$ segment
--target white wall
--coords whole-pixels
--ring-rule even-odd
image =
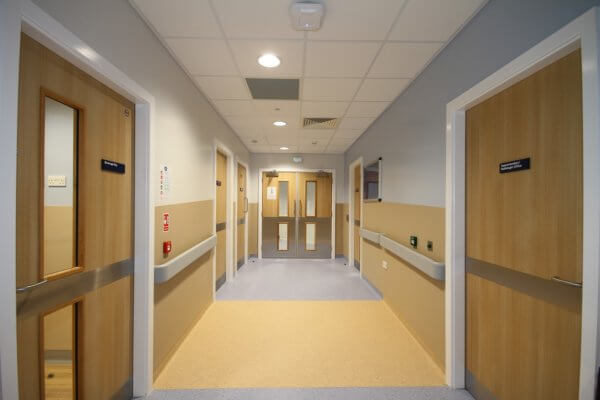
[[[298,169],[334,169],[336,172],[336,202],[339,203],[345,202],[346,194],[344,188],[344,154],[300,154],[303,159],[302,163],[294,163],[292,159],[293,154],[270,154],[256,153],[251,155],[250,160],[250,187],[248,193],[249,202],[254,203],[258,202],[259,185],[258,172],[260,168],[275,169],[280,171]]]
[[[155,200],[157,205],[179,203],[211,199],[213,195],[214,175],[213,166],[214,160],[213,147],[215,138],[227,146],[243,161],[249,162],[248,151],[239,139],[212,107],[186,74],[175,62],[150,29],[126,0],[34,0],[34,2],[118,68],[127,74],[154,96],[156,102],[154,158],[155,171],[151,171],[157,181],[159,165],[167,164],[170,172],[170,192],[167,199],[160,201],[159,184],[155,183]]]

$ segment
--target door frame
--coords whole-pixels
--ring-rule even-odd
[[[6,327],[0,331],[0,382],[2,398],[18,399],[18,394],[15,272],[16,226],[16,154],[19,83],[20,36],[22,31],[135,104],[135,163],[134,186],[135,193],[134,228],[134,250],[133,369],[133,396],[145,396],[152,391],[153,353],[154,241],[153,150],[155,99],[150,93],[36,5],[29,0],[2,0],[0,4],[0,85],[2,96],[0,104],[0,132],[5,144],[0,149],[0,177],[5,183],[6,190],[0,195],[0,215],[5,225],[0,234],[0,250],[3,254],[5,263],[0,270],[0,315]]]
[[[213,155],[213,165],[214,167],[213,174],[215,181],[217,174],[217,152],[223,153],[227,158],[227,176],[226,205],[226,270],[226,282],[235,278],[234,258],[235,246],[234,248],[236,231],[235,226],[235,203],[236,199],[235,192],[235,185],[237,181],[235,164],[236,160],[235,154],[223,143],[214,138]],[[216,217],[217,213],[216,208],[217,195],[216,190],[216,183],[213,187],[213,198],[215,202],[213,209],[213,234],[216,234]],[[213,280],[217,280],[216,273],[216,257],[213,257]],[[216,300],[216,293],[215,286],[213,283],[213,300]],[[227,229],[230,227],[234,227],[234,229]]]
[[[237,164],[242,165],[246,170],[246,187],[245,197],[248,202],[248,209],[246,212],[246,219],[244,237],[245,237],[244,260],[244,264],[248,262],[248,236],[249,228],[248,230],[249,220],[248,216],[249,214],[249,199],[248,195],[249,183],[249,164],[236,157],[236,188],[239,187],[238,177],[237,170]],[[237,263],[237,240],[238,236],[237,234],[238,226],[236,220],[236,232],[235,236],[236,240],[235,246],[236,252],[235,262]],[[237,276],[237,264],[235,268],[235,273]],[[237,191],[235,197],[237,200]],[[237,219],[237,213],[236,216]]]
[[[524,53],[447,104],[446,123],[446,243],[445,256],[447,273],[445,283],[446,331],[446,383],[453,388],[463,388],[465,384],[465,322],[465,242],[465,118],[466,110],[530,75],[580,46],[582,54],[583,124],[583,285],[582,294],[582,326],[579,395],[579,399],[593,399],[596,385],[596,374],[600,361],[598,341],[599,328],[600,246],[600,168],[600,120],[597,112],[600,107],[599,63],[597,22],[600,15],[598,7],[594,7]]]
[[[336,169],[314,169],[292,168],[283,168],[277,172],[290,172],[294,173],[301,172],[313,172],[313,173],[321,171],[333,174],[332,175],[332,213],[331,236],[331,259],[335,259],[335,246],[336,206]],[[258,259],[262,259],[262,187],[263,181],[262,177],[264,172],[268,172],[273,171],[274,168],[259,168],[258,173],[258,231]]]
[[[354,238],[354,219],[355,221],[354,208],[354,171],[357,166],[360,166],[361,172],[363,168],[363,158],[362,156],[350,163],[348,175],[349,179],[348,189],[349,209],[349,219],[348,223],[349,227],[348,238],[348,247],[349,251],[348,256],[349,257],[348,264],[349,266],[354,267]],[[363,174],[361,174],[360,191],[360,212],[361,216],[359,228],[363,228],[363,207],[364,203],[363,198]],[[362,241],[359,241],[359,248],[360,252],[359,257],[359,270],[360,276],[362,279],[363,269],[363,260]]]

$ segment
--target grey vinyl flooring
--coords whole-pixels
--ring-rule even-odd
[[[454,390],[444,387],[399,387],[397,388],[263,388],[241,389],[207,389],[173,390],[161,390],[153,392],[147,400],[474,400],[465,390]]]
[[[334,260],[280,259],[260,259],[252,258],[238,270],[238,274],[234,280],[226,282],[216,293],[216,300],[380,300],[381,296],[367,281],[361,278],[359,273],[355,268],[345,265],[345,260],[340,258]]]

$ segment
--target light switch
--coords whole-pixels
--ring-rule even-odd
[[[66,176],[62,175],[49,175],[47,179],[48,179],[48,187],[66,187]]]

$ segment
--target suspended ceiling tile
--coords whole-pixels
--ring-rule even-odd
[[[325,16],[321,29],[308,33],[308,38],[312,40],[383,40],[391,27],[399,11],[404,4],[404,0],[327,0],[325,3]]]
[[[376,118],[370,117],[344,117],[341,122],[339,128],[342,129],[361,130],[365,131]]]
[[[278,0],[217,0],[213,2],[217,14],[222,24],[224,30],[227,37],[232,38],[260,38],[299,39],[303,39],[303,32],[294,30],[290,24],[289,10],[290,2]]]
[[[346,146],[347,147],[353,143],[356,139],[348,138],[339,138],[336,137],[332,138],[330,143],[329,146],[332,147],[342,147]]]
[[[306,65],[305,76],[312,77],[361,78],[366,74],[378,51],[382,43],[374,42],[308,42],[307,46]]]
[[[304,45],[303,41],[289,40],[231,40],[230,43],[235,60],[240,70],[241,74],[247,77],[300,77],[302,74]],[[271,53],[276,55],[280,58],[281,62],[280,66],[276,68],[265,68],[258,63],[258,59],[261,55]]]
[[[365,79],[354,100],[357,101],[393,101],[406,87],[410,83],[410,79]]]
[[[479,8],[485,0],[418,0],[409,2],[401,14],[390,35],[389,40],[414,41],[447,41]]]
[[[353,140],[359,137],[364,132],[363,130],[351,129],[338,129],[334,136],[335,138],[344,139],[353,139]]]
[[[218,77],[196,76],[194,78],[202,90],[205,95],[212,99],[250,99],[249,92],[244,80],[239,77]]]
[[[369,77],[392,78],[413,78],[419,73],[432,58],[444,43],[433,43],[389,43],[385,44],[371,68],[368,75]]]
[[[213,39],[181,38],[168,38],[166,42],[187,70],[193,75],[206,75],[229,76],[239,75],[226,44],[225,40]]]
[[[289,117],[291,114],[297,118],[300,108],[300,102],[292,100],[253,100],[254,106],[258,115],[267,115],[271,116],[274,120],[279,117]]]
[[[377,117],[386,109],[390,102],[352,102],[346,113],[346,117]]]
[[[222,35],[217,22],[212,11],[208,0],[172,0],[168,1],[160,0],[134,0],[135,5],[139,10],[162,37],[189,37],[220,38]]]
[[[348,102],[321,102],[304,101],[302,104],[302,117],[338,117],[343,116],[349,104]]]
[[[332,129],[298,129],[298,138],[301,140],[310,140],[317,139],[328,140],[334,135],[336,131]]]
[[[303,84],[303,100],[341,101],[350,101],[354,96],[361,82],[361,79],[327,79],[305,78]]]
[[[252,100],[215,100],[214,102],[215,106],[220,113],[225,117],[230,116],[249,116],[257,114],[253,104]]]

